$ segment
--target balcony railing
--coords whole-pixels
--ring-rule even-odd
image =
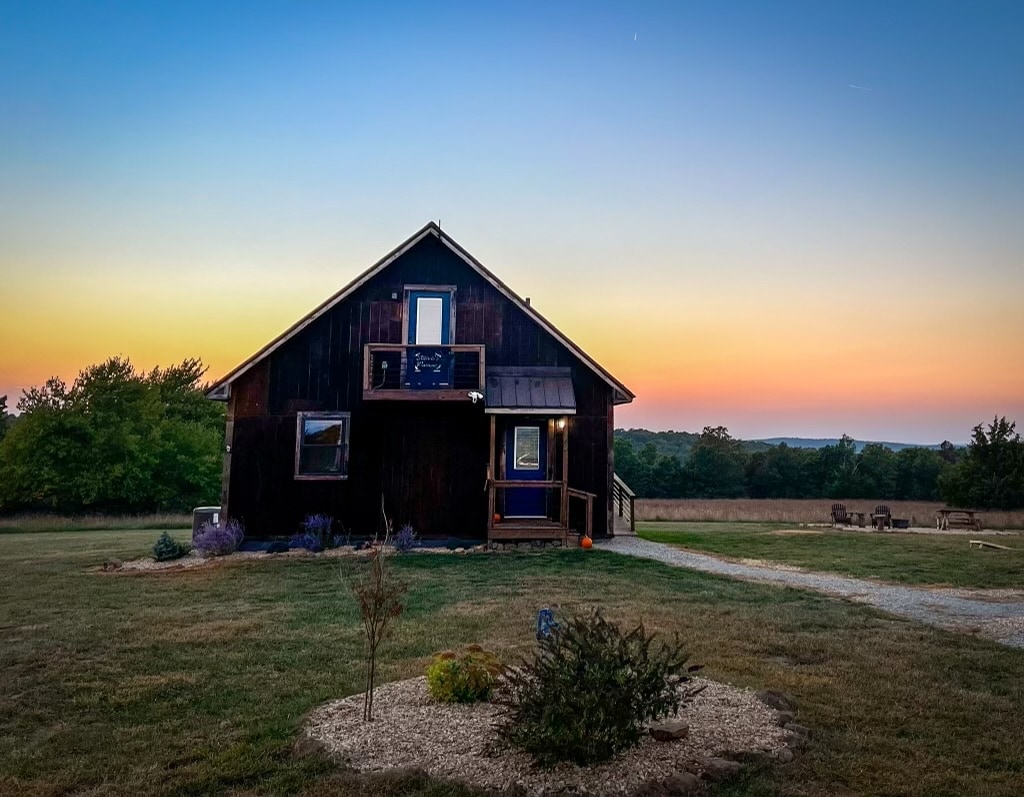
[[[365,399],[432,400],[470,400],[470,392],[484,393],[485,381],[485,345],[475,344],[429,345],[367,344],[364,351],[363,394]]]

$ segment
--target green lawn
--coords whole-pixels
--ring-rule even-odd
[[[797,527],[749,523],[701,523],[645,522],[637,525],[638,534],[643,538],[737,559],[756,559],[861,577],[901,583],[987,588],[1024,588],[1024,535],[938,535],[853,532],[813,529],[801,529],[812,533],[783,533]],[[976,538],[1011,547],[1010,551],[970,548],[968,541]]]
[[[149,549],[155,532],[8,533],[0,539],[0,795],[55,795],[341,794],[377,797],[463,795],[464,791],[415,776],[365,778],[340,772],[320,757],[293,761],[290,750],[303,715],[325,700],[359,691],[361,632],[338,571],[353,564],[330,559],[275,559],[174,574],[102,575],[94,570],[107,557],[131,558]],[[709,676],[744,686],[779,688],[796,696],[799,721],[815,730],[812,751],[780,770],[760,772],[722,793],[760,795],[1019,795],[1024,775],[1024,653],[985,641],[932,629],[814,594],[722,579],[604,552],[577,550],[536,554],[403,557],[395,567],[410,583],[409,606],[385,652],[383,680],[419,675],[431,652],[477,641],[510,658],[531,649],[534,611],[541,605],[601,606],[616,620],[645,619],[651,628],[683,634]]]

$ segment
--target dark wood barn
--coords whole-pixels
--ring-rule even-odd
[[[613,473],[613,413],[615,405],[632,401],[633,394],[432,222],[217,383],[206,394],[228,403],[222,502],[225,515],[242,520],[250,536],[291,535],[307,514],[328,513],[355,534],[372,534],[383,529],[382,509],[398,528],[408,522],[422,536],[499,540],[563,538],[572,533],[611,534],[623,497]]]

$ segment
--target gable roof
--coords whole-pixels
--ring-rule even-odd
[[[613,388],[614,404],[630,403],[635,397],[633,393],[512,290],[441,229],[435,222],[431,221],[412,236],[249,358],[213,384],[206,392],[207,398],[224,399],[230,384],[353,293],[428,236],[433,235],[498,291],[553,337],[599,377]]]

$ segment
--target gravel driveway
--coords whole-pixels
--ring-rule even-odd
[[[1005,600],[1015,596],[1007,590],[993,591],[990,597],[967,597],[964,590],[915,587],[889,584],[833,574],[803,570],[798,568],[738,563],[705,554],[692,552],[635,537],[617,537],[610,540],[596,542],[596,547],[621,554],[654,560],[670,565],[757,582],[778,584],[807,589],[870,605],[881,610],[946,629],[964,632],[975,632],[1011,647],[1024,648],[1024,601]]]

